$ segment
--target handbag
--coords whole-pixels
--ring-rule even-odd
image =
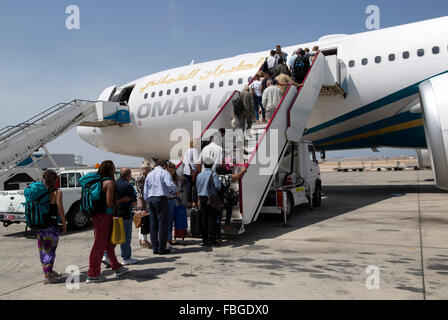
[[[139,211],[135,213],[133,217],[133,221],[135,226],[135,228],[140,228],[142,225],[142,220],[144,216],[148,215],[148,213],[144,211]]]
[[[221,211],[224,206],[224,204],[221,197],[213,195],[209,195],[208,198],[207,202],[207,206],[219,211]],[[213,172],[212,172],[209,179],[208,183],[209,187],[210,185],[213,189],[214,187],[211,182],[212,182]]]
[[[126,242],[125,232],[123,218],[119,217],[113,217],[112,229],[110,239],[110,243],[113,244],[122,244]]]

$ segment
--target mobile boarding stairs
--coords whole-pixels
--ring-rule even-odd
[[[235,164],[246,167],[247,171],[239,182],[239,208],[233,212],[232,223],[242,221],[239,233],[244,232],[244,225],[253,222],[257,219],[267,195],[271,187],[279,165],[284,156],[289,142],[300,142],[311,113],[320,95],[333,96],[346,95],[340,84],[340,63],[336,56],[325,56],[319,51],[301,87],[290,85],[284,94],[274,113],[273,117],[268,123],[254,124],[251,130],[251,135],[241,134],[238,139],[238,134],[232,133],[233,137],[225,138],[226,150],[233,150],[232,158],[236,159]],[[200,139],[205,142],[212,135],[219,138],[217,131],[221,128],[226,128],[226,136],[232,129],[233,108],[240,95],[239,91],[234,91],[202,133]],[[229,149],[228,143],[233,144]]]
[[[124,124],[130,123],[130,117],[129,108],[126,103],[109,102],[101,101],[74,100],[68,103],[60,103],[50,108],[26,121],[14,126],[6,126],[0,130],[0,179],[7,179],[15,174],[15,167],[30,157],[38,169],[37,159],[32,154],[42,148],[45,150],[46,154],[57,168],[56,163],[52,160],[45,145],[52,141],[73,128],[80,125],[97,127],[120,126]]]

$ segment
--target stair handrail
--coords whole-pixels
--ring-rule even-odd
[[[272,117],[269,121],[263,132],[262,136],[258,139],[256,146],[252,152],[247,162],[244,166],[245,167],[246,171],[249,166],[251,161],[258,150],[259,147],[266,134],[266,133],[269,129],[273,120],[276,116],[279,110],[279,109],[292,86],[296,86],[294,85],[296,84],[290,83],[277,106]],[[240,213],[243,214],[243,196],[242,183],[242,179],[244,179],[244,176],[240,178],[238,182],[239,186],[239,201]],[[294,99],[293,100],[291,105],[293,105],[297,96],[296,95]]]
[[[71,101],[66,103],[59,103],[53,106],[34,116],[29,119],[14,126],[6,126],[0,130],[0,144],[17,133],[22,131],[25,128],[29,127],[46,118],[52,115],[70,105],[77,102],[82,102],[95,103],[98,101],[83,100],[79,99],[75,99]]]

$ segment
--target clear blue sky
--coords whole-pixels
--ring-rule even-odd
[[[0,5],[0,106],[2,113],[0,126],[19,122],[58,102],[68,101],[74,98],[95,99],[105,87],[115,84],[119,85],[148,74],[177,66],[188,64],[193,58],[197,63],[244,53],[265,50],[277,44],[286,46],[314,40],[325,34],[340,33],[355,33],[365,31],[366,7],[372,3],[381,9],[381,28],[448,15],[448,0],[411,1],[383,0],[379,1],[351,0],[327,1],[214,1],[184,0],[154,1],[43,1],[1,0]],[[94,148],[82,141],[73,130],[49,145],[50,151],[56,153],[75,153],[83,156],[88,165],[107,158],[113,160],[119,165],[139,165],[142,160],[107,153]],[[80,7],[81,30],[66,30],[66,7],[73,4]],[[382,153],[375,155],[414,154],[410,151],[383,149]],[[372,154],[369,150],[342,152],[351,156]]]

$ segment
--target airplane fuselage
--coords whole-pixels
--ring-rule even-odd
[[[319,149],[330,150],[378,147],[383,146],[413,148],[425,148],[426,144],[421,113],[411,113],[409,109],[418,104],[418,84],[434,76],[448,71],[448,42],[444,36],[448,28],[448,16],[416,23],[358,34],[323,37],[317,41],[283,48],[289,56],[298,48],[319,46],[321,51],[328,54],[336,53],[341,65],[341,85],[346,91],[346,96],[321,96],[314,108],[304,137],[314,142]],[[133,88],[128,100],[132,123],[123,127],[99,128],[79,127],[78,132],[84,140],[102,149],[116,153],[138,157],[169,158],[171,149],[178,141],[173,131],[177,129],[187,130],[192,137],[197,137],[199,131],[204,129],[234,90],[241,91],[259,69],[268,55],[268,51],[239,55],[235,57],[176,68],[156,73],[128,83],[121,88]],[[110,90],[106,89],[99,99],[109,99]]]

